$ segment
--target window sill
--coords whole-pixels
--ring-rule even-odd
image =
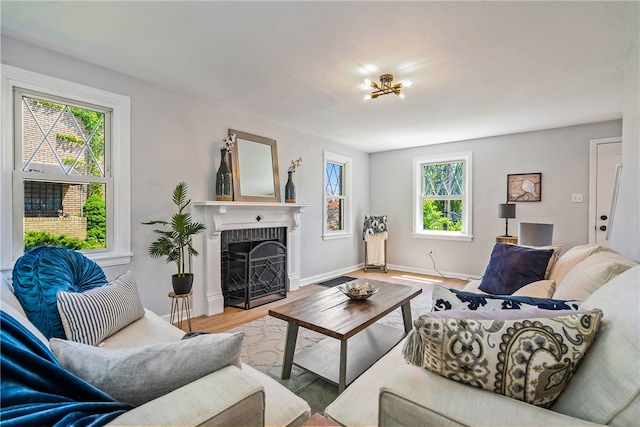
[[[430,239],[440,240],[461,241],[472,241],[474,236],[466,234],[449,234],[439,233],[415,232],[411,234],[413,238]]]
[[[133,253],[119,253],[105,252],[103,253],[92,253],[94,254],[82,253],[88,258],[95,262],[102,268],[114,266],[126,265],[130,264]],[[9,265],[0,266],[0,273],[4,274],[7,277],[11,277],[14,266],[13,263]]]
[[[333,240],[351,238],[354,234],[350,232],[342,232],[344,233],[339,233],[323,234],[322,237],[323,240]]]
[[[98,264],[101,268],[114,266],[125,265],[129,264],[133,255],[132,253],[117,253],[113,252],[95,253],[86,253],[82,252],[85,256]]]

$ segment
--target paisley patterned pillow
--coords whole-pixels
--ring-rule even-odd
[[[405,359],[408,363],[425,368],[449,379],[488,390],[531,404],[547,408],[560,396],[596,335],[602,315],[599,309],[587,311],[560,312],[544,310],[493,311],[499,318],[489,319],[491,312],[477,312],[457,310],[434,312],[421,316],[416,320],[403,349]]]

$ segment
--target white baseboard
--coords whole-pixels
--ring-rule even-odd
[[[463,280],[471,280],[480,279],[481,277],[474,275],[470,274],[453,272],[441,271],[437,271],[432,269],[428,269],[418,268],[408,266],[389,264],[390,269],[414,273],[429,275],[439,277],[443,277],[449,279],[453,278]]]
[[[461,280],[469,280],[480,279],[481,277],[469,274],[461,273],[438,271],[431,269],[426,269],[392,264],[388,264],[388,268],[390,269],[413,273],[429,275],[439,277],[460,279]],[[364,263],[362,263],[357,265],[340,269],[314,276],[302,279],[300,279],[300,285],[303,286],[310,284],[314,284],[328,280],[332,278],[347,274],[347,273],[364,268]]]

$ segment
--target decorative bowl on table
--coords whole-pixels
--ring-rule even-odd
[[[379,291],[379,288],[375,288],[367,282],[361,283],[363,282],[352,281],[338,286],[339,290],[341,291],[350,298],[354,300],[364,300],[370,297]]]

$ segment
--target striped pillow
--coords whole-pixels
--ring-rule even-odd
[[[140,301],[134,277],[130,271],[124,273],[107,285],[79,293],[61,291],[57,293],[57,305],[66,337],[66,339],[90,345],[95,345],[136,320],[144,316],[145,312]]]

